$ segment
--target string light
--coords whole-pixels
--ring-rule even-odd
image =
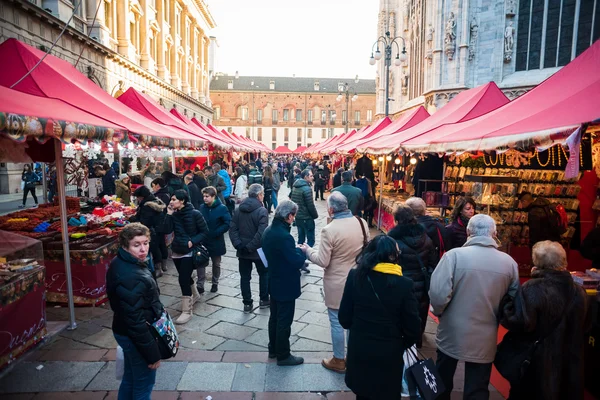
[[[400,158],[396,158],[395,160],[395,164],[398,165],[402,162],[401,161]]]
[[[554,166],[554,154],[553,149],[552,147],[547,150],[548,152],[548,158],[546,163],[544,165],[541,161],[539,155],[539,150],[538,152],[536,148],[536,158],[538,162],[538,164],[542,167],[546,167],[552,160],[552,166]]]
[[[382,156],[378,157],[378,161],[381,162],[385,161],[384,160],[384,158],[385,157]]]
[[[411,157],[410,160],[410,164],[415,165],[417,163],[417,159],[415,157]]]
[[[373,159],[372,161],[373,165],[377,165],[377,159]]]
[[[392,157],[393,156],[389,155],[387,157],[386,155],[386,160],[389,161],[391,161]]]

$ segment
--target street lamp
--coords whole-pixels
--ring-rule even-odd
[[[335,101],[341,102],[345,95],[346,103],[346,120],[344,121],[345,125],[345,133],[349,132],[348,131],[348,126],[350,117],[349,108],[349,102],[351,98],[353,102],[357,100],[358,96],[355,88],[351,86],[350,87],[348,83],[344,83],[343,86],[338,87],[339,93]],[[357,75],[354,81],[358,83],[359,80]],[[350,92],[354,92],[353,96],[350,98]]]
[[[384,46],[385,54],[385,116],[389,116],[389,79],[390,73],[389,69],[391,65],[393,45],[395,44],[397,49],[396,56],[394,62],[394,66],[400,66],[402,62],[407,61],[407,56],[405,43],[405,39],[400,36],[393,38],[392,39],[389,30],[384,36],[380,36],[377,41],[373,44],[371,56],[369,61],[370,65],[375,65],[376,61],[381,60],[382,56],[379,45],[380,43]],[[400,51],[400,47],[398,43],[398,39],[402,40],[402,51]],[[373,49],[377,49],[373,54]]]

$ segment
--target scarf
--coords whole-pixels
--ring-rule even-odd
[[[352,218],[353,216],[352,212],[349,210],[345,210],[347,211],[342,211],[334,214],[332,217],[332,219],[337,219]]]
[[[378,263],[373,269],[373,271],[379,272],[381,273],[395,275],[399,276],[403,276],[402,272],[402,268],[401,266],[397,264],[387,263]]]
[[[155,269],[152,257],[148,255],[145,261],[142,261],[133,256],[133,255],[123,248],[119,246],[118,256],[123,260],[129,263],[137,265],[143,268],[148,268],[152,273]]]

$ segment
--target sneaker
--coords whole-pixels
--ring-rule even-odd
[[[294,356],[290,354],[291,355],[287,358],[283,360],[278,360],[277,363],[278,366],[290,366],[299,365],[304,363],[304,359],[301,357]]]
[[[211,293],[215,293],[218,292],[218,285],[216,284],[212,284],[210,291]]]
[[[245,304],[243,309],[244,313],[251,313],[253,309],[253,305],[251,304]]]
[[[271,307],[270,306],[270,300],[264,300],[266,301],[260,300],[259,307],[259,308],[263,309]]]
[[[33,208],[38,208],[38,204],[37,203],[32,206],[30,207]]]
[[[25,205],[23,204],[21,205],[19,205],[18,208],[22,208],[20,209],[25,208]]]

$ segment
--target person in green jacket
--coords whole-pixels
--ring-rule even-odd
[[[295,219],[296,225],[298,229],[298,245],[302,244],[306,241],[309,246],[313,248],[315,241],[315,221],[318,217],[318,215],[313,198],[313,192],[311,186],[314,179],[313,172],[309,169],[305,169],[301,174],[300,178],[294,182],[290,196],[291,200],[298,205],[298,212]],[[309,273],[306,262],[302,269],[305,273]]]
[[[352,186],[353,175],[352,171],[344,171],[342,174],[342,185],[339,186],[332,190],[332,192],[338,192],[342,194],[347,198],[348,202],[348,207],[351,211],[353,215],[357,216],[361,216],[361,210],[362,210],[364,201],[361,189]]]
[[[251,184],[257,183],[262,185],[263,177],[261,173],[254,162],[253,161],[250,165],[250,171],[248,175],[248,185],[253,185]]]

